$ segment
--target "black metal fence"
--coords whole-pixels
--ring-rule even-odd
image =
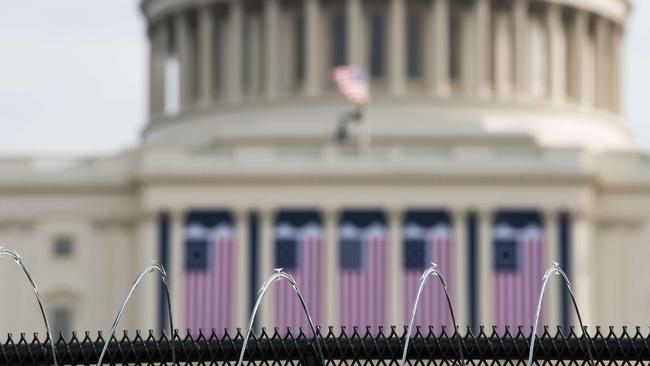
[[[462,347],[462,360],[469,366],[491,366],[495,365],[526,366],[529,351],[530,331],[508,329],[500,335],[495,329],[480,328],[476,333],[467,328],[461,336],[443,329],[430,329],[414,329],[407,359],[409,365],[437,365],[452,366],[461,359],[459,340]],[[155,336],[153,331],[132,334],[124,333],[110,341],[103,364],[172,364],[172,344],[178,364],[221,365],[235,365],[243,343],[243,333],[213,332],[193,334],[175,332],[172,342],[167,335]],[[650,333],[643,334],[640,328],[604,329],[597,327],[589,332],[590,336],[583,336],[580,330],[544,329],[536,342],[534,357],[537,366],[556,365],[629,365],[650,364]],[[406,331],[392,327],[373,332],[369,330],[328,328],[318,339],[321,345],[326,365],[400,365]],[[252,336],[247,346],[245,364],[253,360],[262,365],[322,365],[312,336],[309,331],[274,330],[270,332],[264,329],[256,336]],[[36,334],[29,337],[23,334],[18,337],[9,336],[0,346],[0,365],[48,365],[53,363],[48,340],[41,342]],[[82,335],[73,333],[69,340],[59,336],[56,347],[59,364],[96,364],[105,342],[101,332],[94,336],[87,332]]]

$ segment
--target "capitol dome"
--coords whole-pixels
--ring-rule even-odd
[[[621,118],[621,47],[625,19],[631,8],[630,0],[565,0],[543,1],[521,0],[359,0],[331,1],[309,0],[267,0],[186,1],[144,0],[141,5],[147,20],[151,44],[150,118],[144,133],[146,143],[202,144],[229,138],[323,139],[332,135],[337,119],[350,108],[338,94],[329,76],[332,66],[355,63],[367,69],[371,98],[368,115],[371,133],[376,139],[443,138],[492,138],[503,135],[531,136],[540,146],[585,148],[589,150],[629,150],[635,146]]]

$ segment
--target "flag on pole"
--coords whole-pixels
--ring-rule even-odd
[[[359,326],[363,328],[370,325],[375,332],[378,326],[385,324],[387,294],[385,273],[387,232],[386,223],[383,213],[376,211],[347,211],[342,214],[339,226],[339,246],[340,250],[339,271],[339,305],[341,325],[346,327]]]
[[[437,264],[447,280],[450,297],[453,286],[453,269],[454,248],[453,233],[449,216],[446,212],[436,211],[408,211],[404,220],[403,240],[404,260],[403,266],[404,320],[409,321],[417,292],[420,278],[425,269],[433,262]],[[433,326],[439,330],[439,326],[453,327],[445,294],[440,282],[435,279],[428,281],[421,294],[415,319],[413,324],[425,328]]]
[[[545,270],[543,266],[544,260],[544,234],[540,216],[536,213],[518,212],[499,212],[495,221],[494,232],[494,269],[493,276],[495,292],[495,313],[496,324],[500,331],[504,331],[507,324],[514,332],[520,324],[523,328],[528,332],[533,323],[542,279]]]
[[[369,93],[367,80],[365,72],[362,67],[355,65],[343,66],[335,66],[332,71],[332,77],[336,84],[338,90],[346,99],[352,103],[360,105],[366,104],[369,98]]]
[[[235,231],[230,213],[222,211],[195,211],[189,213],[186,221],[185,232],[185,254],[184,315],[187,328],[197,333],[199,329],[210,330],[214,328],[221,332],[232,325],[233,273],[235,269],[233,263],[233,255],[235,239]]]
[[[294,277],[300,289],[315,326],[319,325],[321,317],[323,293],[322,273],[323,268],[322,257],[323,230],[320,215],[314,211],[283,211],[277,214],[274,233],[275,241],[275,267],[283,269]],[[309,323],[299,300],[291,286],[287,281],[279,281],[275,290],[275,315],[277,327],[282,331],[289,327],[296,331],[299,327],[309,329]]]

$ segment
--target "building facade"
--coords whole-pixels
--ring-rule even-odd
[[[176,326],[181,329],[244,327],[258,287],[279,266],[295,275],[318,324],[339,326],[404,324],[412,303],[414,284],[428,262],[438,262],[448,277],[460,324],[530,325],[544,269],[554,261],[567,268],[587,324],[643,325],[650,320],[645,309],[650,303],[650,289],[638,280],[647,274],[643,260],[650,251],[650,166],[624,124],[621,112],[621,49],[626,19],[631,9],[630,0],[222,0],[142,0],[141,5],[150,38],[150,115],[140,146],[113,156],[74,160],[0,159],[0,242],[19,251],[35,274],[57,329],[107,329],[131,281],[151,258],[162,262],[169,271]],[[329,75],[332,66],[355,63],[367,69],[371,98],[362,125],[352,127],[347,141],[334,140],[338,119],[352,108],[337,94]],[[152,279],[140,288],[123,322],[126,328],[157,328],[165,324],[159,284]],[[259,326],[302,326],[306,324],[286,284],[278,284],[261,307]],[[543,311],[544,322],[551,325],[573,322],[568,299],[558,283],[551,285]],[[428,288],[417,323],[437,326],[449,323],[438,284]],[[2,307],[31,306],[31,292],[17,281],[4,281],[0,287],[15,293],[15,302]],[[2,330],[40,329],[36,317],[1,319]],[[17,269],[2,266],[5,279]]]

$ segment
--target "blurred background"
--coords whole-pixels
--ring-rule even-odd
[[[151,259],[168,268],[177,329],[244,327],[260,284],[279,266],[296,276],[316,324],[340,326],[405,325],[420,274],[430,262],[438,263],[446,276],[461,325],[531,326],[544,269],[558,261],[570,276],[584,317],[589,325],[647,325],[650,298],[645,261],[650,253],[650,135],[647,85],[650,81],[650,3],[627,0],[125,0],[98,3],[68,0],[42,3],[30,0],[8,4],[0,16],[0,195],[0,245],[17,250],[33,273],[56,332],[108,329],[131,282]],[[33,293],[17,268],[7,261],[0,268],[0,291],[10,295],[1,305],[0,332],[43,331]],[[167,327],[161,285],[151,277],[137,292],[121,326],[127,330]],[[263,305],[257,326],[298,327],[307,324],[287,286],[279,284]],[[341,95],[330,75],[336,65],[360,65],[370,101],[358,107]],[[564,325],[576,323],[566,292],[555,282],[547,294],[542,314],[544,324]],[[415,324],[437,326],[450,324],[442,291],[437,284],[428,286]]]

